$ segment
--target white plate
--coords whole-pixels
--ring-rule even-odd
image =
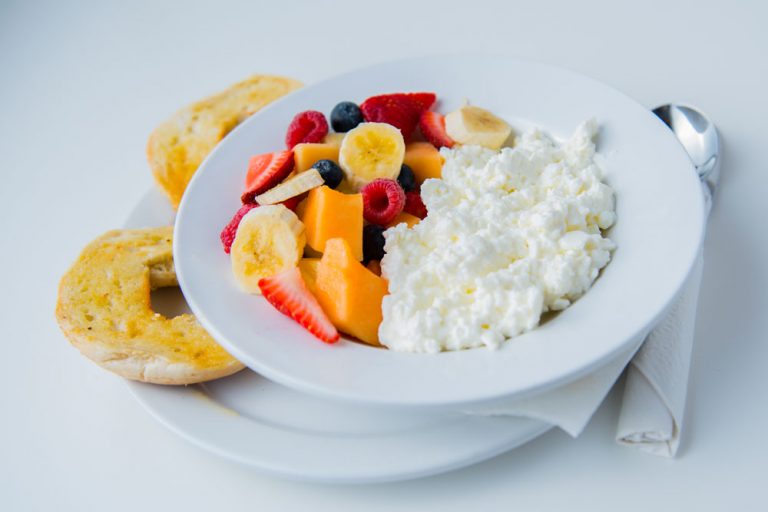
[[[562,69],[502,57],[480,56],[445,56],[394,62],[357,71],[302,89],[272,104],[239,126],[220,143],[195,175],[181,203],[176,224],[174,252],[180,284],[190,306],[207,330],[236,357],[264,376],[300,391],[365,403],[448,406],[540,391],[587,374],[627,349],[639,334],[648,330],[665,311],[689,273],[702,240],[704,215],[700,186],[687,154],[662,122],[648,110],[622,94],[591,79]],[[466,98],[508,119],[515,127],[535,123],[558,135],[567,135],[582,121],[594,116],[601,126],[597,148],[604,155],[608,181],[616,189],[618,221],[610,236],[619,245],[613,259],[591,290],[579,301],[547,323],[494,351],[479,349],[435,355],[402,353],[372,348],[349,341],[330,346],[320,343],[293,321],[275,311],[263,298],[242,293],[233,281],[228,256],[220,249],[219,232],[237,209],[249,156],[282,148],[285,130],[295,113],[312,108],[327,113],[341,100],[359,101],[378,92],[434,90],[441,99],[437,109],[446,112],[460,105]]]
[[[266,472],[296,479],[327,482],[356,483],[402,480],[434,474],[469,465],[513,448],[543,433],[550,427],[538,421],[515,418],[470,417],[459,413],[418,411],[355,405],[315,398],[276,384],[246,369],[236,375],[202,385],[182,387],[162,386],[128,381],[130,389],[143,406],[164,425],[182,437],[207,450]],[[126,223],[127,227],[146,227],[173,223],[173,213],[166,200],[153,190],[144,197]],[[174,299],[183,304],[182,296],[163,293],[163,311],[181,309]]]

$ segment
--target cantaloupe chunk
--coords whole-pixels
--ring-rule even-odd
[[[327,241],[325,251],[318,267],[316,286],[316,298],[331,321],[340,331],[356,337],[365,343],[379,346],[378,329],[382,319],[381,303],[383,298],[388,292],[388,285],[386,280],[374,274],[357,260],[347,240],[336,238]]]
[[[340,146],[344,137],[347,133],[338,133],[333,132],[326,134],[322,141],[322,142],[326,144],[336,145],[337,147],[341,147]]]
[[[298,267],[305,283],[310,292],[314,295],[316,292],[316,286],[317,274],[320,262],[320,258],[301,258],[298,263]]]
[[[420,222],[421,219],[415,216],[405,212],[400,212],[388,225],[387,227],[392,227],[404,222],[411,228]]]
[[[341,238],[347,241],[355,257],[358,261],[363,259],[362,237],[363,225],[363,202],[361,194],[345,194],[334,190],[326,186],[321,186],[310,191],[305,202],[302,206],[299,217],[305,225],[305,232],[308,246],[312,249],[321,253],[325,251],[326,241],[333,238]]]
[[[431,144],[427,142],[413,142],[406,145],[406,149],[404,159],[404,164],[408,165],[414,172],[417,182],[420,186],[426,179],[433,178],[440,178],[443,164],[443,158],[435,147]]]
[[[323,143],[299,143],[294,148],[294,163],[296,172],[301,172],[311,168],[313,164],[320,160],[328,159],[338,163],[339,157],[339,146],[334,143],[327,144]]]

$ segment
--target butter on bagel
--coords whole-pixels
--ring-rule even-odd
[[[191,314],[168,318],[151,310],[150,295],[151,289],[178,285],[173,263],[172,250],[173,227],[110,231],[91,242],[61,280],[56,311],[57,320],[66,337],[86,356],[105,368],[129,379],[160,384],[191,384],[223,377],[239,371],[243,366],[214,341]]]
[[[298,81],[283,77],[264,75],[255,75],[215,95],[185,107],[155,129],[150,136],[147,147],[147,155],[155,180],[168,197],[174,208],[177,208],[185,189],[198,167],[209,153],[227,133],[256,111],[280,97],[302,86]]]

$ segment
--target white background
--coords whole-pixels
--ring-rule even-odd
[[[763,2],[639,1],[630,3],[586,1],[472,2],[450,5],[448,1],[319,2],[217,2],[45,3],[0,1],[0,318],[2,322],[0,418],[0,510],[332,510],[477,510],[675,509],[715,510],[765,507],[765,477],[768,472],[768,271],[766,131],[768,82],[768,13]],[[608,83],[649,106],[680,99],[701,107],[718,125],[724,140],[723,179],[709,228],[684,444],[676,461],[656,458],[614,445],[616,393],[610,397],[579,440],[554,431],[521,448],[480,465],[441,476],[399,484],[351,487],[298,484],[259,475],[190,446],[151,419],[129,394],[122,381],[82,358],[59,333],[53,314],[58,279],[86,243],[104,231],[120,226],[137,200],[153,184],[143,151],[149,131],[177,108],[255,72],[285,74],[310,83],[359,66],[400,57],[447,52],[501,52],[568,67]]]

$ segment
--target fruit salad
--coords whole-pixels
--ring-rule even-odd
[[[405,351],[433,352],[485,345],[494,349],[503,341],[537,325],[543,311],[563,309],[587,289],[608,260],[614,245],[601,233],[613,223],[613,191],[600,181],[599,170],[592,160],[594,127],[583,128],[570,143],[584,150],[577,155],[542,135],[523,134],[520,148],[510,147],[513,137],[510,125],[489,111],[470,104],[444,115],[434,109],[437,97],[431,91],[374,95],[359,104],[349,101],[339,102],[327,116],[314,110],[297,113],[286,129],[284,149],[251,157],[246,170],[239,208],[220,234],[223,248],[230,256],[233,275],[243,292],[261,295],[279,311],[295,320],[324,343],[335,343],[343,333],[367,344]],[[549,222],[543,233],[535,233],[530,226]]]

